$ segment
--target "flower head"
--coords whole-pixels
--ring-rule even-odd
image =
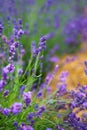
[[[11,107],[11,111],[13,114],[17,114],[21,112],[22,112],[22,103],[19,103],[18,102],[14,103]]]
[[[27,107],[31,102],[32,93],[30,91],[28,92],[23,92],[23,99]]]

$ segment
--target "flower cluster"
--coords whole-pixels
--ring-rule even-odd
[[[3,98],[0,102],[0,114],[6,118],[7,120],[12,121],[12,127],[22,130],[34,130],[34,128],[33,128],[35,123],[34,123],[38,118],[39,120],[45,111],[46,111],[45,104],[40,105],[38,102],[39,100],[38,96],[38,92],[34,91],[34,89],[30,90],[32,89],[28,89],[28,83],[26,79],[26,73],[32,71],[29,71],[31,66],[31,70],[35,68],[35,72],[38,68],[38,64],[37,59],[38,58],[41,58],[42,54],[42,52],[46,47],[46,45],[47,35],[41,37],[38,46],[34,51],[32,49],[32,54],[30,55],[35,56],[35,57],[32,57],[34,61],[34,58],[36,57],[35,65],[29,66],[29,70],[27,69],[24,73],[22,64],[23,60],[23,56],[25,52],[20,42],[22,37],[23,34],[24,36],[24,33],[22,25],[22,21],[20,18],[18,21],[14,21],[13,24],[13,28],[12,33],[8,38],[4,35],[3,35],[1,31],[1,35],[2,43],[6,45],[6,49],[2,46],[4,54],[8,56],[5,57],[5,61],[3,61],[3,66],[0,67],[1,73],[0,79],[1,77],[0,84],[0,94],[1,98]],[[31,82],[31,80],[30,78],[34,79],[33,80],[32,85],[31,87],[33,88],[33,84],[36,79],[37,78],[33,76],[33,71],[31,74],[27,75],[27,79],[30,79],[29,82]],[[7,128],[7,126],[8,125],[4,124],[4,128]],[[20,120],[16,117],[19,116],[20,118]],[[5,102],[7,103],[3,104],[5,100]],[[3,32],[3,27],[2,30]],[[38,56],[39,54],[39,57]],[[22,83],[23,82],[25,83]]]
[[[82,130],[85,129],[83,130],[87,129],[87,124],[86,126],[87,122],[87,119],[85,111],[87,110],[87,86],[83,86],[82,88],[79,88],[79,90],[75,92],[76,91],[72,91],[71,93],[73,100],[70,106],[71,111],[72,111],[69,116],[69,119],[68,119],[71,125],[74,129]],[[79,115],[80,112],[81,115]]]

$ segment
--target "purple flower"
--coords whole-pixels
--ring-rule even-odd
[[[3,95],[4,95],[5,98],[9,93],[9,90],[5,90]]]
[[[60,66],[56,64],[53,72],[54,72],[54,74],[58,71],[59,67]]]
[[[68,76],[68,71],[65,71],[61,72],[60,76],[60,80],[61,82],[65,82]]]
[[[30,113],[29,113],[27,117],[27,121],[30,121],[32,118],[33,120],[33,118],[35,115],[36,114],[32,112]]]
[[[26,106],[30,105],[32,96],[32,94],[29,90],[29,92],[23,92],[23,99],[26,105]]]
[[[13,55],[15,55],[15,45],[13,43],[10,47],[10,53]]]
[[[13,123],[15,127],[18,127],[18,122],[14,121],[14,123]]]
[[[42,90],[38,90],[40,91],[37,93],[37,98],[44,96],[43,95],[43,94]]]
[[[3,110],[3,114],[7,116],[9,115],[11,110],[7,108],[4,108]]]
[[[15,42],[12,44],[16,47],[14,48],[18,48],[19,44],[19,42]]]
[[[20,128],[20,130],[34,130],[32,126],[28,125],[21,125]]]
[[[3,68],[2,75],[4,81],[5,79],[5,82],[8,78],[7,73],[8,75],[8,70],[5,68]]]
[[[46,35],[44,37],[43,35],[40,39],[40,42],[45,42],[46,41],[48,37]]]
[[[48,94],[50,94],[52,90],[52,89],[49,85],[46,89]]]
[[[3,68],[3,74],[6,74],[14,72],[15,68],[14,64],[8,64],[7,66]]]
[[[21,26],[22,22],[22,19],[18,19],[18,22]]]
[[[36,117],[40,117],[46,109],[45,109],[44,105],[43,107],[42,105],[36,113]]]
[[[6,43],[7,43],[7,37],[3,35],[2,36],[2,40]]]
[[[48,73],[46,77],[45,82],[48,84],[51,79],[52,79],[53,75],[50,73]],[[44,84],[43,83],[43,85],[44,85]],[[45,85],[46,85],[46,84],[45,83]]]
[[[36,42],[34,41],[32,41],[31,46],[31,53],[34,55],[36,48]]]
[[[4,80],[0,80],[0,91],[2,91],[2,90],[5,85],[5,81]]]
[[[20,51],[21,55],[23,56],[25,53],[25,49],[21,48]]]
[[[65,130],[62,128],[58,125],[56,128],[56,130]]]
[[[23,71],[22,69],[18,69],[18,74],[19,76],[22,75]]]
[[[9,72],[9,69],[8,71],[7,67],[4,67],[2,71],[3,75],[6,74],[6,76]]]
[[[58,86],[58,90],[57,95],[63,95],[67,92],[66,88],[66,84],[61,84],[63,85]]]
[[[87,102],[84,102],[82,105],[83,108],[86,109],[87,109]]]
[[[24,32],[21,28],[18,32],[17,37],[18,35],[18,40],[24,33]]]
[[[13,114],[17,114],[21,112],[22,112],[22,103],[19,103],[18,102],[14,103],[11,107],[11,111]]]
[[[52,130],[52,128],[48,128],[45,130]]]
[[[54,56],[55,57],[51,57],[50,60],[51,62],[55,62],[54,63],[59,61],[59,58]]]
[[[37,103],[34,107],[34,108],[36,111],[40,108],[39,107]]]
[[[20,94],[23,94],[24,89],[25,91],[26,86],[24,84],[20,89]]]

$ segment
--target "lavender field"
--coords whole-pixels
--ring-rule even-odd
[[[87,0],[0,0],[0,130],[87,130]]]

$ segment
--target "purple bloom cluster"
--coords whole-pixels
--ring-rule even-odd
[[[22,124],[19,129],[20,130],[34,130],[32,126],[28,125]]]
[[[72,95],[73,100],[70,106],[72,112],[69,114],[69,116],[68,120],[73,128],[75,129],[82,130],[86,130],[87,128],[87,124],[86,126],[87,123],[86,116],[83,115],[87,114],[83,111],[86,110],[87,110],[87,86],[85,86],[81,87],[78,91],[72,91],[71,95]],[[78,113],[81,113],[82,111],[82,116],[80,117],[77,116]]]
[[[20,48],[21,44],[20,44],[19,40],[24,33],[23,29],[22,28],[22,21],[20,18],[19,20],[14,22],[13,25],[15,27],[13,27],[16,31],[15,35],[13,31],[13,34],[10,34],[8,38],[7,37],[7,36],[2,34],[3,31],[4,33],[4,27],[2,23],[0,21],[0,32],[2,43],[1,43],[0,52],[2,60],[3,67],[1,68],[0,69],[2,76],[1,74],[0,87],[0,91],[2,91],[4,86],[7,84],[8,80],[10,80],[10,75],[12,75],[15,71],[15,65],[16,57],[19,59],[16,59],[20,61],[16,61],[20,63],[17,63],[21,65],[22,63],[22,58],[24,54],[24,50],[22,47],[22,49]],[[18,73],[20,76],[23,72],[23,70],[21,69],[20,70],[19,68]],[[19,50],[22,53],[17,54],[16,52]],[[1,50],[3,50],[3,54],[1,51]]]
[[[29,106],[31,102],[32,94],[31,92],[23,92],[23,99],[27,107],[28,106]]]
[[[9,90],[5,90],[3,95],[4,95],[5,98],[9,93]]]
[[[14,114],[18,114],[18,113],[22,112],[22,103],[15,103],[10,107],[12,108],[10,108],[12,113]]]
[[[7,108],[4,108],[3,110],[3,114],[6,116],[8,116],[9,115],[11,110]]]
[[[20,42],[21,38],[24,33],[22,26],[22,20],[20,19],[17,21],[13,21],[13,32],[8,38],[4,35],[2,35],[2,41],[6,46],[6,53],[3,47],[3,49],[5,53],[5,56],[7,53],[6,62],[7,63],[3,62],[4,67],[0,68],[0,69],[2,73],[1,74],[0,86],[1,96],[3,93],[4,101],[5,99],[7,104],[4,108],[4,106],[2,102],[0,114],[1,112],[2,114],[3,115],[8,117],[6,118],[11,118],[12,116],[13,120],[15,118],[15,121],[13,125],[15,126],[15,128],[22,130],[33,130],[33,128],[32,126],[37,118],[39,119],[45,111],[45,106],[39,106],[36,101],[35,104],[38,105],[38,107],[31,109],[31,108],[33,105],[32,101],[32,97],[33,91],[28,91],[27,87],[26,86],[28,85],[22,85],[20,88],[20,85],[21,77],[25,78],[25,75],[23,75],[23,67],[22,63],[23,59],[22,60],[24,53],[25,55],[25,49],[24,51],[23,47]],[[46,47],[46,41],[48,37],[47,35],[40,37],[40,41],[37,48],[32,49],[32,53],[35,57],[36,56],[39,54],[42,56],[40,58],[44,57],[40,54]],[[23,113],[24,115],[25,121],[29,123],[28,125],[25,123],[24,122],[23,125],[21,121],[21,125],[20,124],[15,117],[18,115],[20,116],[21,114],[21,117]],[[37,101],[39,96],[40,98],[41,92],[42,91],[38,91],[36,97]],[[42,69],[42,65],[40,62],[40,65],[41,69]],[[26,110],[30,109],[30,111],[29,112]],[[22,79],[25,84],[24,80],[26,79]],[[40,74],[42,71],[42,70],[40,70]],[[8,101],[6,100],[7,98],[8,100]],[[25,112],[27,114],[24,114]],[[10,98],[11,95],[11,100]],[[6,89],[5,87],[6,85]],[[28,73],[28,70],[27,71]]]
[[[77,18],[73,18],[73,20],[72,20],[66,25],[65,29],[64,33],[65,31],[65,41],[67,45],[72,45],[73,46],[79,44],[83,41],[87,42],[87,17],[83,16],[81,16]]]
[[[4,80],[0,80],[0,91],[2,91],[2,90],[5,85],[5,84]]]
[[[79,19],[75,19],[75,20],[68,22],[70,23],[66,26],[65,31],[65,36],[66,34],[65,39],[66,44],[74,46],[75,45],[79,44],[79,40],[81,33],[81,23]]]
[[[46,34],[44,37],[43,35],[40,39],[38,46],[38,48],[36,48],[36,45],[34,41],[32,42],[31,47],[31,51],[34,57],[35,56],[36,56],[45,49],[46,49],[46,41],[48,38],[48,36]]]
[[[44,106],[41,106],[37,112],[36,111],[36,116],[38,117],[42,117],[41,116],[45,110],[46,110]]]

